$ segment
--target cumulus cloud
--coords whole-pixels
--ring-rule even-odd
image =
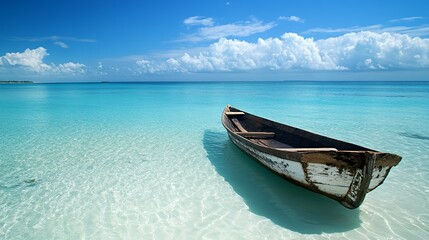
[[[348,69],[354,70],[371,69],[404,69],[429,68],[429,39],[424,39],[417,37],[413,37],[403,34],[366,32],[351,33],[338,37],[318,41],[319,48],[336,63]]]
[[[157,72],[161,70],[161,68],[159,68],[153,65],[152,62],[147,60],[142,59],[137,61],[136,60],[137,67],[138,65],[141,71],[141,72],[145,72],[152,73]]]
[[[69,62],[67,63],[59,64],[56,68],[57,71],[61,73],[72,74],[81,74],[85,73],[86,69],[86,67],[84,64]]]
[[[43,63],[43,58],[49,55],[44,47],[40,47],[35,49],[27,49],[23,52],[11,53],[7,53],[3,56],[0,57],[2,61],[4,66],[21,66],[35,72],[43,72],[51,70],[51,66]]]
[[[265,23],[254,18],[249,21],[233,23],[221,25],[205,25],[197,29],[195,33],[187,35],[179,41],[187,41],[194,42],[212,40],[217,40],[221,38],[228,37],[244,37],[252,35],[258,33],[264,32],[274,27],[275,23],[271,22],[269,23]],[[196,22],[194,20],[190,22]],[[211,19],[211,23],[213,23]],[[206,19],[201,20],[207,20]]]
[[[224,72],[258,70],[280,71],[303,70],[374,70],[429,68],[429,39],[424,39],[417,37],[413,38],[407,35],[386,33],[365,32],[350,33],[337,37],[318,40],[303,37],[294,33],[286,33],[279,38],[259,39],[255,42],[249,42],[223,38],[207,47],[206,49],[193,54],[185,53],[178,57],[160,60],[143,59],[135,62],[141,73],[174,72]]]
[[[30,72],[41,73],[65,73],[69,74],[71,73],[76,74],[85,72],[86,66],[82,64],[70,62],[57,65],[53,64],[47,64],[43,61],[45,57],[49,55],[46,49],[41,47],[34,49],[27,49],[23,52],[10,53],[6,53],[4,56],[0,56],[0,66],[3,68],[14,68],[18,67]]]

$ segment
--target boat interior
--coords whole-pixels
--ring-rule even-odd
[[[224,123],[230,130],[256,144],[267,147],[279,150],[292,151],[337,151],[341,150],[354,151],[373,151],[373,150],[349,143],[323,136],[300,129],[268,120],[239,110],[229,106],[229,109],[225,110],[223,119]]]

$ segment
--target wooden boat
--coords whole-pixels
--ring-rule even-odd
[[[351,209],[359,207],[363,201],[366,194],[381,185],[387,176],[391,168],[399,163],[402,158],[398,155],[381,152],[338,140],[323,136],[256,116],[227,105],[222,115],[222,124],[226,129],[230,138],[234,144],[254,158],[265,167],[289,181],[307,189],[334,199],[344,206]]]

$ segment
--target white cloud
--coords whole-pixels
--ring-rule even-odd
[[[71,41],[76,42],[93,43],[97,42],[96,40],[92,39],[84,38],[80,38],[63,36],[51,35],[53,36],[41,37],[16,37],[10,38],[10,40],[15,41],[26,41],[33,42],[52,41],[54,42],[59,41]]]
[[[90,43],[94,43],[97,41],[93,39],[84,38],[80,38],[63,36],[51,35],[53,36],[41,37],[14,37],[9,39],[9,40],[14,41],[19,41],[38,42],[42,42],[51,41],[53,44],[65,49],[69,48],[69,45],[65,42],[73,42]]]
[[[27,49],[23,52],[10,53],[6,53],[5,55],[0,57],[2,61],[4,66],[21,66],[25,68],[34,72],[43,72],[51,70],[52,66],[43,63],[43,58],[49,55],[44,47],[40,47],[35,49]]]
[[[404,34],[365,32],[349,33],[342,36],[318,41],[318,45],[321,50],[335,62],[340,65],[352,70],[379,69],[406,69],[429,68],[429,39],[424,39],[417,37],[413,38]]]
[[[56,66],[56,70],[61,73],[72,74],[81,74],[85,73],[86,69],[86,67],[84,64],[69,62],[67,63],[59,64],[57,68]]]
[[[54,42],[54,44],[59,46],[63,48],[69,48],[67,44],[63,42],[59,41],[55,41],[57,42]]]
[[[303,34],[318,33],[349,33],[363,31],[370,31],[380,33],[388,32],[392,33],[405,34],[409,35],[413,37],[420,37],[429,36],[429,25],[411,26],[386,26],[379,24],[374,25],[366,26],[357,26],[342,28],[313,28],[305,31]]]
[[[223,38],[197,53],[185,53],[178,57],[161,60],[146,60],[135,61],[140,73],[175,72],[222,72],[264,70],[272,71],[321,70],[350,70],[354,71],[379,69],[385,70],[429,68],[429,39],[424,39],[417,37],[413,38],[407,35],[364,31],[365,32],[350,33],[337,37],[319,40],[303,37],[294,33],[286,33],[280,38],[260,39],[255,43]]]
[[[420,19],[423,19],[423,17],[406,17],[408,18],[404,18],[391,20],[391,22],[399,22],[408,21],[412,21]]]
[[[294,22],[300,22],[300,23],[304,22],[304,19],[299,18],[301,17],[293,16],[281,16],[277,19],[282,20],[284,20]]]
[[[244,37],[252,35],[258,33],[264,32],[274,27],[276,25],[272,22],[268,23],[264,23],[256,19],[253,19],[249,21],[220,25],[214,25],[212,26],[206,25],[197,29],[196,33],[191,34],[186,36],[179,41],[189,41],[194,42],[212,40],[217,40],[221,38],[228,37]]]
[[[105,68],[102,62],[98,62],[97,66],[94,71],[94,74],[98,76],[105,76],[109,74],[104,70]]]
[[[136,63],[141,71],[142,72],[154,73],[155,72],[160,71],[160,69],[155,66],[149,61],[143,59],[141,60],[136,61]]]
[[[70,62],[57,65],[53,64],[47,64],[43,61],[45,57],[49,55],[46,49],[41,47],[34,49],[27,49],[23,52],[10,53],[6,53],[4,56],[0,56],[1,67],[4,68],[22,68],[23,70],[31,72],[48,74],[51,73],[58,73],[77,74],[85,72],[86,66],[82,64]]]
[[[405,34],[412,36],[421,36],[419,37],[429,36],[429,25],[421,25],[423,26],[411,27],[407,27],[401,26],[397,27],[385,28],[382,30],[385,32],[392,32],[396,33]]]
[[[313,28],[308,30],[304,32],[304,34],[313,33],[347,33],[351,32],[370,31],[377,31],[383,28],[383,26],[379,24],[375,25],[365,26],[364,27],[356,26],[344,28]]]
[[[194,26],[192,25],[197,25],[210,26],[214,25],[214,22],[212,18],[208,18],[200,16],[192,16],[194,17],[190,17],[184,20],[184,24]]]

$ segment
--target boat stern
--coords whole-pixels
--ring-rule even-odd
[[[360,167],[356,171],[348,192],[344,198],[339,202],[343,205],[351,209],[359,207],[363,201],[367,193],[371,191],[383,183],[389,172],[392,167],[397,165],[400,162],[401,158],[400,156],[394,154],[375,152],[365,152],[365,157]]]
[[[356,169],[355,174],[352,181],[348,191],[344,198],[339,202],[346,207],[352,209],[359,207],[364,200],[370,184],[372,177],[376,156],[377,155],[366,152],[363,160],[360,166]]]
[[[351,151],[339,151],[328,153],[312,153],[304,154],[303,158],[301,159],[306,176],[306,180],[312,187],[316,191],[333,198],[346,207],[352,209],[359,207],[364,200],[367,193],[383,183],[389,172],[392,167],[398,164],[401,158],[397,155],[370,151],[361,151],[357,152]]]

